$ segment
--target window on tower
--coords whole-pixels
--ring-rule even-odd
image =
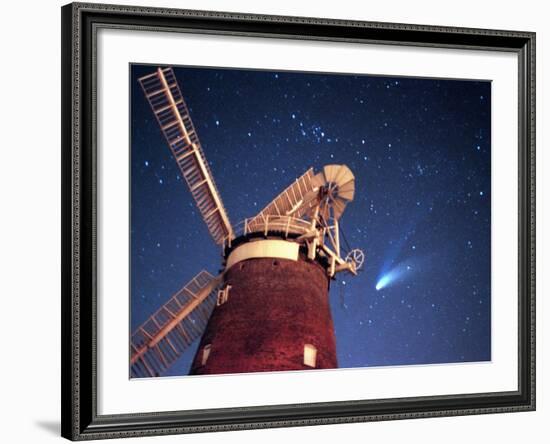
[[[305,344],[304,347],[304,365],[314,368],[316,367],[316,364],[317,350],[315,346],[311,344]]]
[[[201,361],[201,365],[204,366],[206,363],[209,357],[211,350],[211,344],[206,344],[208,345],[205,345],[202,351]]]
[[[224,288],[219,290],[217,296],[217,300],[216,305],[219,306],[227,302],[229,294],[229,290],[231,289],[231,285],[227,284]]]

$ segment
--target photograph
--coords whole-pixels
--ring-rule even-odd
[[[130,273],[129,378],[144,378],[291,371],[323,371],[373,367],[491,362],[491,130],[492,82],[488,79],[433,78],[342,73],[129,63]]]
[[[495,432],[479,415],[536,411],[536,217],[535,213],[536,25],[514,25],[490,9],[451,21],[430,19],[433,8],[425,9],[426,17],[372,15],[372,6],[362,16],[343,18],[341,4],[314,12],[283,7],[275,14],[253,8],[224,11],[121,5],[71,3],[61,9],[61,435],[70,440],[128,438],[274,428],[306,429],[355,423],[391,422],[391,430],[414,419],[433,418],[445,434],[459,416],[477,415],[481,430]],[[516,442],[528,423],[513,428]],[[387,428],[373,436],[387,440]],[[460,442],[469,438],[452,432]]]

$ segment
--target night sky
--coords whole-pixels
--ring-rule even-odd
[[[367,257],[358,277],[339,273],[331,285],[330,296],[336,335],[339,367],[355,367],[482,361],[491,360],[490,257],[491,147],[490,134],[491,82],[352,75],[181,67],[174,70],[233,226],[257,213],[310,166],[319,171],[325,163],[347,164],[355,174],[356,194],[340,221],[349,246],[362,249]],[[189,192],[136,78],[154,71],[155,66],[131,65],[131,331],[135,328],[203,268],[216,275],[221,265],[221,249],[213,242]],[[198,341],[170,370],[167,375],[186,375]]]

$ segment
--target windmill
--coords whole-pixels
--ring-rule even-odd
[[[232,227],[172,68],[160,68],[138,79],[174,158],[214,241],[222,250],[222,272],[215,276],[203,270],[184,286],[132,333],[130,344],[130,373],[132,377],[150,377],[162,375],[196,340],[201,340],[190,370],[190,374],[213,374],[337,367],[335,338],[329,302],[329,286],[336,273],[347,272],[356,275],[364,260],[363,251],[352,249],[345,257],[341,256],[339,221],[348,203],[354,199],[355,178],[346,165],[326,165],[316,174],[312,167],[284,190],[258,214]]]

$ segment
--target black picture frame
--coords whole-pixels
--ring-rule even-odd
[[[77,3],[62,6],[62,98],[62,330],[62,436],[72,440],[109,438],[353,422],[535,410],[535,33],[525,32],[293,17]],[[100,27],[109,27],[235,35],[450,48],[513,52],[518,56],[519,80],[518,195],[519,199],[518,338],[518,391],[460,395],[335,402],[111,415],[97,415],[96,342],[96,248],[97,191],[95,69],[96,31]]]

